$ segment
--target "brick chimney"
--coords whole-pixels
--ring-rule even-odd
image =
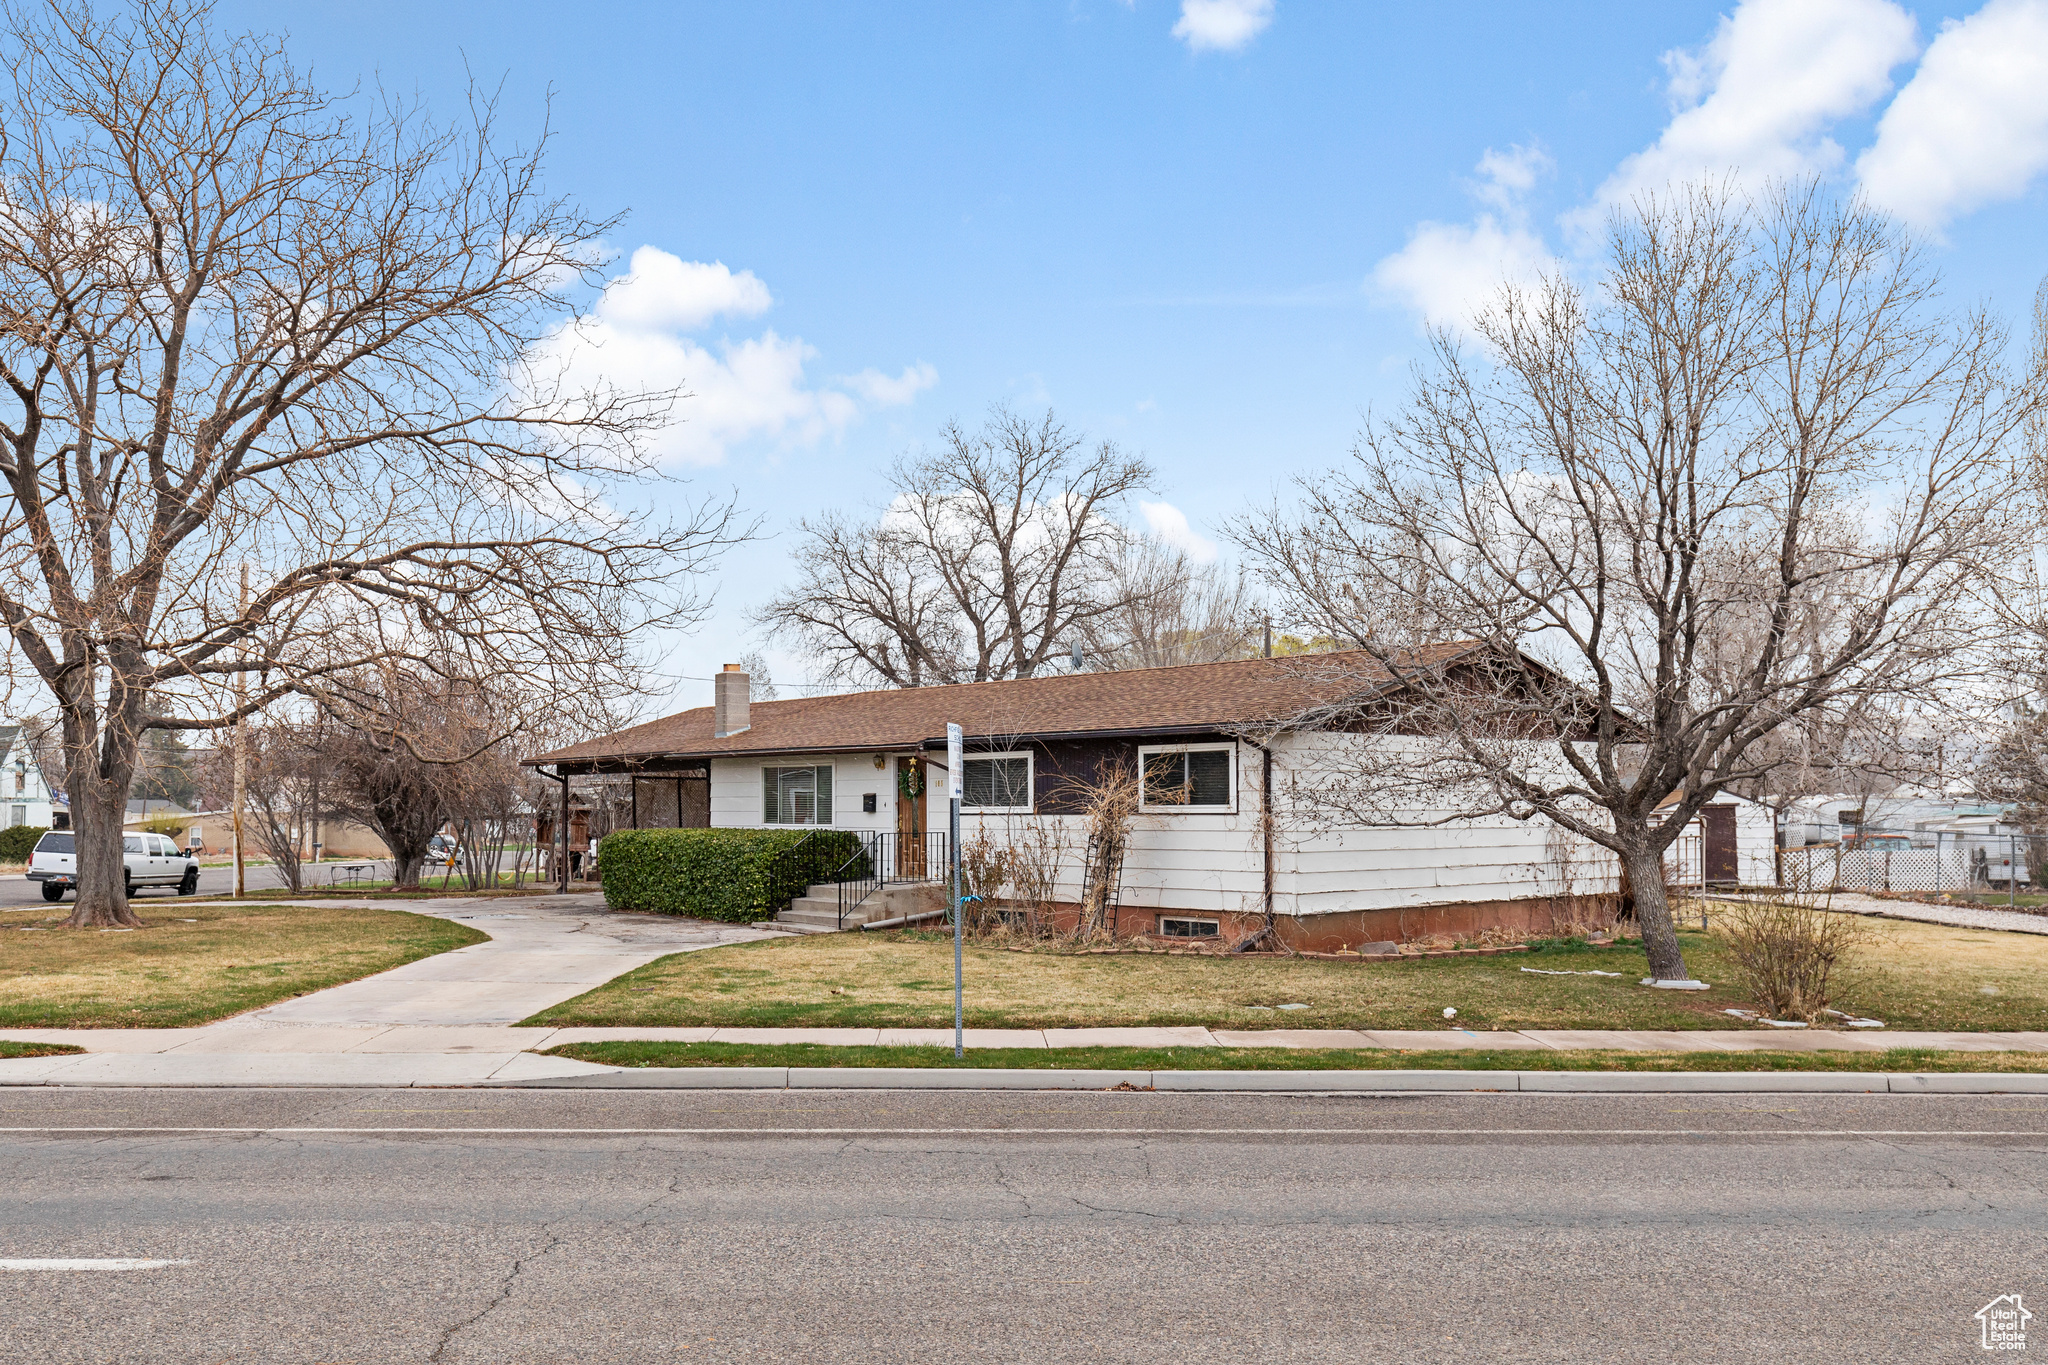
[[[750,676],[736,664],[726,664],[714,680],[714,737],[722,738],[748,730],[750,726]]]

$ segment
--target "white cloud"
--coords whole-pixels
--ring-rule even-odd
[[[676,404],[670,425],[653,440],[654,453],[667,462],[718,464],[736,444],[763,441],[785,447],[810,444],[841,433],[869,407],[899,406],[938,381],[931,365],[911,365],[895,378],[872,368],[823,386],[809,383],[804,369],[818,354],[806,341],[768,330],[756,337],[705,341],[686,335],[720,316],[752,317],[773,306],[768,287],[748,270],[734,274],[724,264],[685,261],[650,245],[633,252],[627,273],[612,278],[590,313],[562,325],[527,357],[534,371],[566,394],[602,388],[625,392],[680,390],[687,395]]]
[[[1476,168],[1483,180],[1472,189],[1475,196],[1500,211],[1510,213],[1519,212],[1522,199],[1554,166],[1552,159],[1540,147],[1516,144],[1503,153],[1489,147],[1483,154]]]
[[[1915,54],[1914,18],[1890,0],[1743,0],[1703,48],[1665,54],[1675,113],[1654,145],[1625,159],[1595,193],[1599,206],[1612,206],[1644,191],[1662,191],[1670,182],[1729,176],[1747,184],[1831,170],[1843,161],[1842,150],[1825,132],[1833,121],[1867,110],[1891,88],[1891,69]],[[1581,228],[1597,221],[1598,208],[1573,216]]]
[[[938,378],[936,368],[927,363],[920,363],[905,368],[899,376],[894,377],[870,368],[840,381],[877,406],[899,406],[911,402],[918,393],[935,385]]]
[[[639,331],[666,329],[694,331],[721,315],[751,317],[766,312],[774,303],[766,285],[749,270],[735,275],[721,262],[705,263],[685,260],[652,246],[641,246],[632,254],[627,274],[610,280],[596,310],[599,317],[619,327]]]
[[[1217,544],[1193,530],[1185,514],[1169,502],[1140,502],[1139,509],[1152,535],[1161,542],[1183,551],[1192,559],[1202,563],[1214,562],[1218,552]]]
[[[1427,323],[1462,329],[1507,286],[1526,285],[1557,265],[1542,237],[1528,227],[1523,201],[1527,193],[1551,167],[1550,159],[1540,148],[1516,145],[1504,153],[1488,148],[1477,165],[1480,181],[1470,187],[1474,196],[1498,211],[1479,214],[1470,224],[1423,222],[1414,229],[1405,247],[1377,262],[1371,282],[1384,295],[1414,312]]]
[[[1180,18],[1172,30],[1172,36],[1186,42],[1192,51],[1235,51],[1243,48],[1272,22],[1275,0],[1182,0]]]
[[[1936,230],[1960,214],[1987,203],[2019,196],[2048,164],[2048,0],[1990,0],[1974,16],[1944,24],[1912,78],[1892,102],[1879,123],[1875,143],[1859,157],[1855,167],[1872,202],[1919,226]]]

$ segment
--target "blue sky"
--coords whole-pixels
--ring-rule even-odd
[[[2048,168],[2048,0],[1904,6],[1887,0],[1747,0],[1746,4],[1311,4],[1298,0],[981,0],[967,4],[452,5],[352,2],[223,6],[223,22],[289,33],[296,57],[331,87],[378,82],[454,113],[468,75],[502,84],[506,128],[535,129],[552,91],[552,185],[600,215],[626,210],[614,273],[633,273],[596,314],[616,334],[604,362],[696,390],[665,450],[670,469],[700,492],[731,489],[779,535],[727,558],[715,615],[696,636],[663,644],[677,705],[709,701],[704,676],[751,645],[743,615],[788,576],[796,516],[874,502],[890,458],[996,402],[1057,408],[1073,425],[1142,450],[1162,471],[1157,496],[1212,541],[1223,518],[1343,456],[1367,406],[1399,401],[1424,311],[1453,319],[1479,281],[1586,256],[1587,228],[1618,195],[1711,165],[1750,178],[1811,171],[1867,190],[1928,233],[1954,296],[2022,316],[2048,263],[2042,171]],[[779,682],[802,679],[802,662],[768,650]]]

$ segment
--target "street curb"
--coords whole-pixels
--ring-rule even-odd
[[[960,1091],[1152,1089],[1161,1092],[1269,1092],[1331,1094],[1488,1093],[1590,1094],[1749,1093],[2048,1094],[2048,1073],[1650,1072],[1541,1072],[1426,1070],[1165,1071],[905,1068],[632,1068],[595,1075],[492,1081],[492,1088],[944,1090]]]
[[[1612,1072],[1425,1070],[1143,1070],[763,1067],[621,1068],[532,1077],[431,1076],[399,1070],[390,1078],[198,1077],[168,1066],[160,1076],[113,1079],[72,1075],[68,1067],[11,1076],[0,1066],[0,1089],[35,1087],[78,1089],[408,1089],[776,1090],[1049,1091],[1155,1090],[1164,1093],[1272,1093],[1374,1095],[1469,1093],[1589,1094],[1872,1093],[1937,1095],[2048,1094],[2048,1073],[1718,1072]]]

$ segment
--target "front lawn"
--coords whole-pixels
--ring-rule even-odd
[[[1699,1029],[1743,1027],[1722,1009],[1750,1004],[1735,987],[1717,935],[1694,932],[1681,935],[1690,969],[1714,988],[1705,992],[1671,992],[1640,987],[1648,966],[1639,945],[1557,948],[1525,954],[1368,964],[1271,957],[1223,958],[1147,955],[1079,955],[969,948],[966,961],[966,1017],[970,1027],[1033,1027],[1189,1025],[1229,1028]],[[781,938],[665,957],[532,1017],[533,1025],[934,1027],[952,1024],[952,944],[944,934],[914,931]],[[1878,941],[1840,1007],[1879,1018],[1897,1030],[2048,1030],[2048,937],[1878,920]],[[1523,970],[1615,972],[1617,976],[1545,975]]]
[[[66,929],[55,907],[0,912],[0,1028],[180,1027],[201,1024],[385,970],[489,938],[469,925],[392,910],[340,907],[303,907],[140,900],[134,906],[148,927],[134,931]]]
[[[1159,1049],[1100,1047],[1038,1049],[973,1049],[956,1059],[950,1046],[835,1046],[644,1042],[567,1043],[542,1054],[619,1067],[887,1067],[1114,1070],[1394,1070],[1732,1072],[1770,1071],[1925,1072],[2048,1072],[2048,1054],[2013,1052],[1950,1052],[1927,1049],[1891,1049],[1878,1054],[1841,1051],[1714,1053],[1645,1053],[1605,1050],[1424,1050],[1245,1048],[1210,1047]]]

